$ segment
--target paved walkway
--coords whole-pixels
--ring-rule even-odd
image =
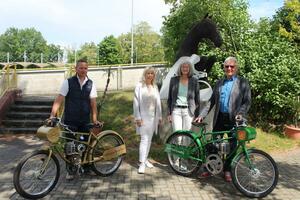
[[[225,183],[223,178],[219,176],[200,180],[196,178],[188,178],[177,175],[172,172],[168,166],[156,163],[154,169],[148,169],[144,175],[137,174],[137,166],[132,166],[124,161],[118,171],[113,175],[109,177],[103,177],[88,175],[84,175],[70,182],[64,179],[65,175],[64,165],[61,163],[62,175],[57,185],[54,189],[45,199],[49,199],[53,200],[60,199],[72,199],[76,200],[87,199],[180,199],[231,199],[247,199],[239,193],[232,184]],[[31,136],[20,136],[13,138],[0,136],[0,199],[23,199],[16,192],[13,186],[12,179],[14,167],[23,155],[39,147],[42,143],[37,140],[33,140]],[[300,199],[300,148],[286,153],[275,154],[273,156],[278,165],[280,174],[278,185],[274,191],[264,199]]]

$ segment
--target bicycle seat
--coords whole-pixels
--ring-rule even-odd
[[[199,127],[205,126],[209,124],[206,123],[204,122],[197,123],[199,122],[192,122],[192,125]]]
[[[89,129],[96,128],[102,128],[103,127],[103,123],[97,124],[95,125],[94,123],[90,123],[85,126]]]
[[[86,125],[87,129],[91,129],[94,128],[95,125],[92,123],[90,123]]]

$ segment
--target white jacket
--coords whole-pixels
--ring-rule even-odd
[[[143,120],[143,124],[152,119],[148,119],[148,114],[147,116],[148,109],[145,105],[142,96],[143,83],[138,83],[135,89],[135,91],[133,103],[133,108],[135,120]],[[154,124],[153,131],[154,129],[156,134],[158,133],[158,129],[159,119],[163,118],[162,117],[161,105],[160,96],[158,89],[155,85],[154,87],[155,91],[155,97],[156,101],[155,106],[155,113]],[[139,127],[137,125],[136,129],[138,135],[139,133]]]

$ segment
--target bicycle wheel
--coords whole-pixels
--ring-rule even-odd
[[[273,191],[277,184],[278,178],[278,169],[276,164],[272,157],[266,153],[260,150],[253,149],[248,151],[250,160],[252,166],[251,168],[248,162],[247,163],[246,157],[242,152],[233,163],[232,170],[233,182],[237,189],[247,197],[252,197],[261,198],[266,196]]]
[[[97,142],[92,151],[92,160],[102,157],[105,151],[119,146],[124,144],[123,141],[115,132],[111,131],[111,132],[101,137]],[[108,176],[112,174],[119,168],[121,164],[123,159],[123,155],[119,155],[121,156],[114,157],[108,160],[102,159],[98,161],[92,163],[92,169],[97,175],[104,176]]]
[[[48,158],[49,152],[48,150],[37,150],[32,153],[27,155],[20,161],[15,169],[13,179],[14,186],[16,190],[21,196],[25,198],[36,199],[41,198],[47,195],[54,188],[58,181],[60,174],[60,168],[58,159],[52,154],[47,165],[46,164]]]
[[[200,151],[198,146],[194,139],[193,139],[191,135],[183,133],[174,133],[168,138],[167,143],[168,144],[172,145],[172,148],[174,148],[174,153],[170,152],[167,152],[168,160],[170,166],[177,174],[185,176],[189,176],[193,174],[198,171],[199,168],[201,163],[200,161],[195,159],[196,158],[200,158]],[[186,156],[179,156],[179,155],[175,153],[178,152],[178,150],[188,155]]]

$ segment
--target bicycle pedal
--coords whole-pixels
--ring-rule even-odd
[[[78,173],[81,177],[82,173],[83,175],[85,171],[81,166],[78,170]]]

